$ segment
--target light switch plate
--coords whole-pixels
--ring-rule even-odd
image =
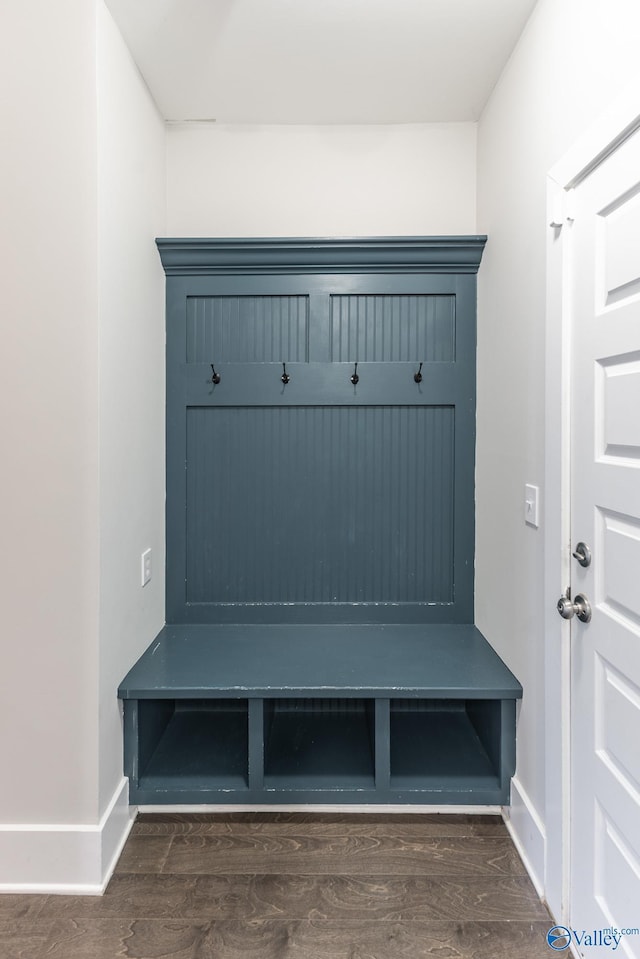
[[[525,487],[524,514],[525,523],[535,528],[539,528],[539,487],[528,484]]]

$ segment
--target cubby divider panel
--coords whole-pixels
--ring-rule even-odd
[[[499,788],[501,781],[500,758],[500,726],[501,700],[427,699],[395,699],[391,701],[390,726],[391,788],[406,790],[432,788],[471,790],[494,790]]]
[[[264,700],[265,731],[265,788],[273,790],[325,790],[356,789],[371,790],[375,788],[375,712],[373,699],[306,699],[289,698]]]
[[[221,788],[239,790],[248,788],[248,701],[244,699],[192,699],[158,700],[140,700],[138,717],[140,751],[139,784],[141,789],[198,790]]]

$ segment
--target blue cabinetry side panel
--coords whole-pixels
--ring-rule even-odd
[[[186,303],[186,357],[188,363],[204,363],[265,362],[305,362],[308,358],[308,297],[304,295],[227,295],[223,296],[188,296]]]
[[[414,603],[449,604],[453,602],[454,458],[454,410],[450,407],[265,407],[223,408],[189,408],[187,415],[187,603]]]
[[[455,297],[451,295],[405,295],[363,294],[357,295],[331,295],[331,357],[335,361],[381,362],[385,361],[424,362],[436,361],[451,362],[455,361]]]

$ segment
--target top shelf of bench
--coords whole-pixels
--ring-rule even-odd
[[[522,697],[522,687],[476,627],[469,625],[166,625],[124,679],[118,691],[121,699],[147,699],[259,697],[264,698],[287,696],[330,697],[513,699]]]

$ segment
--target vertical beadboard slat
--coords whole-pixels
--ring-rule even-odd
[[[190,408],[187,417],[187,595],[189,603],[321,603],[414,602],[451,603],[453,596],[453,487],[454,411],[452,407],[250,407]]]
[[[451,295],[407,294],[333,294],[331,299],[332,355],[333,362],[398,362],[431,361],[451,362],[455,361],[455,297]]]
[[[188,363],[233,362],[307,362],[308,320],[308,295],[239,296],[226,296],[188,297],[186,312],[186,359]]]

